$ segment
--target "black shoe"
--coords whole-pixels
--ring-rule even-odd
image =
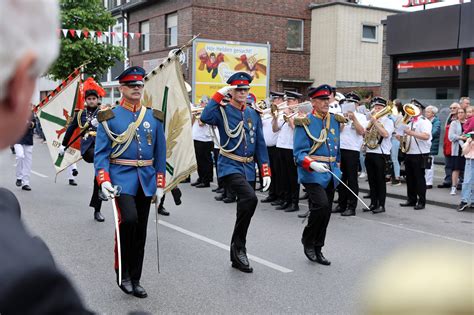
[[[342,208],[339,204],[338,206],[330,212],[335,213],[342,213],[346,211],[346,208]]]
[[[283,200],[279,199],[275,200],[277,201],[271,202],[272,207],[273,206],[279,206],[283,204],[284,202]]]
[[[210,187],[210,183],[198,183],[200,184],[193,186],[196,188],[205,188]]]
[[[77,184],[74,179],[69,179],[69,185],[76,186],[77,186]]]
[[[369,193],[368,195],[364,195],[363,198],[366,199],[370,199],[371,198]]]
[[[159,207],[158,210],[158,214],[165,216],[169,216],[171,214],[163,207]]]
[[[196,186],[200,184],[201,183],[200,180],[195,181],[197,182],[191,183],[191,186]]]
[[[224,188],[222,187],[220,188],[219,188],[214,192],[219,193],[224,193]]]
[[[415,206],[414,205],[414,210],[421,210],[425,208],[425,204],[419,203]]]
[[[72,175],[75,176],[79,175],[78,174],[78,170],[77,169],[73,169],[72,171]]]
[[[232,203],[236,202],[236,199],[235,198],[225,197],[222,201],[225,203]]]
[[[426,189],[431,189],[434,187],[432,185],[428,185],[427,184]]]
[[[215,196],[214,199],[217,201],[223,201],[224,198],[225,200],[224,194],[220,194],[222,195]]]
[[[398,204],[402,207],[414,207],[415,205],[415,203],[407,202],[403,203]]]
[[[451,184],[444,183],[442,184],[437,185],[438,188],[451,188]]]
[[[99,222],[104,222],[105,218],[103,216],[100,211],[96,211],[95,213],[94,211],[94,219]]]
[[[372,211],[373,215],[374,214],[385,212],[385,210],[384,206],[380,206],[378,207],[373,210]]]
[[[321,251],[319,251],[315,250],[316,254],[316,262],[320,264],[325,265],[327,266],[331,264],[331,262],[325,258]]]
[[[279,206],[276,207],[275,210],[284,210],[290,207],[291,204],[289,202],[285,202],[283,203]]]
[[[296,215],[300,218],[305,218],[309,215],[309,211],[306,212],[301,214]]]
[[[18,187],[22,186],[22,180],[21,179],[17,179],[15,185],[16,183],[17,188]]]
[[[317,262],[317,258],[315,248],[312,246],[304,246],[304,253],[309,260],[313,262]]]
[[[299,200],[304,200],[309,199],[309,195],[310,194],[306,193],[301,197],[300,196]]]
[[[369,207],[369,209],[365,208],[363,208],[363,212],[373,211],[373,210],[377,208],[377,206],[373,204],[370,204]]]
[[[118,284],[118,280],[117,278],[117,283],[122,291],[127,294],[132,294],[133,292],[133,288],[132,284],[131,279],[127,277],[122,279],[122,283],[120,284]]]
[[[276,197],[267,196],[267,197],[261,200],[261,203],[270,203],[275,201],[276,199]]]
[[[460,212],[465,210],[465,208],[469,206],[469,204],[463,201],[462,201],[458,207],[457,206],[457,211]]]
[[[183,202],[181,200],[182,194],[181,190],[177,187],[171,190],[171,194],[172,194],[175,205],[179,205]]]
[[[240,250],[236,249],[234,245],[232,244],[230,249],[231,255],[232,267],[237,269],[243,272],[250,273],[254,272],[252,267],[250,267],[247,256],[245,250]]]
[[[31,191],[31,187],[28,185],[24,185],[23,187],[22,185],[22,190],[29,191]]]
[[[356,214],[356,213],[355,209],[349,209],[345,210],[345,211],[341,213],[341,216],[355,216]]]
[[[145,290],[140,284],[139,282],[132,282],[133,291],[133,295],[136,297],[141,298],[145,298],[148,296],[146,291]]]
[[[288,207],[288,208],[283,211],[285,212],[294,212],[299,211],[299,205],[296,203],[294,203],[289,206],[291,207]]]

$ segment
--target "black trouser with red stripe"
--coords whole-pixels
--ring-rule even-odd
[[[289,149],[279,148],[281,168],[281,182],[283,183],[283,187],[282,192],[283,200],[289,203],[294,204],[298,204],[299,200],[299,187],[298,180],[297,167],[294,161],[293,150]]]
[[[121,247],[122,278],[126,278],[130,277],[132,281],[140,281],[144,256],[147,230],[147,225],[151,201],[151,197],[146,197],[140,185],[136,196],[123,194],[115,198],[119,214],[119,223]],[[117,248],[115,248],[116,253],[115,268],[118,272]]]
[[[358,172],[360,151],[341,149],[341,170],[342,174],[341,181],[345,183],[356,195],[359,191],[358,180]],[[358,199],[343,185],[338,185],[339,199],[339,205],[341,209],[350,209],[355,210],[357,205]]]

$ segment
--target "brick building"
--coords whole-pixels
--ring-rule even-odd
[[[304,92],[312,83],[309,71],[310,54],[311,14],[308,4],[319,1],[303,0],[265,0],[259,1],[247,0],[237,1],[216,0],[212,1],[198,0],[166,0],[160,1],[132,0],[121,4],[121,9],[128,22],[128,32],[149,33],[139,40],[129,41],[129,52],[128,56],[130,64],[142,66],[148,70],[160,64],[161,60],[167,56],[170,50],[180,47],[191,39],[192,35],[199,34],[202,39],[271,44],[270,73],[270,90],[280,90],[289,89]],[[192,49],[188,48],[186,52],[186,60],[183,67],[186,81],[190,82],[192,77]]]

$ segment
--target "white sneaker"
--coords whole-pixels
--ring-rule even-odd
[[[368,175],[364,172],[361,172],[359,176],[359,178],[366,178],[367,176]]]
[[[450,195],[456,195],[456,187],[451,187],[451,190]]]

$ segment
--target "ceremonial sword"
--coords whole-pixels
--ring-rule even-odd
[[[329,173],[331,173],[333,176],[334,177],[350,191],[370,212],[370,209],[363,200],[348,187],[336,174],[331,171],[332,170],[327,169]]]
[[[157,263],[158,273],[160,273],[160,267],[159,250],[159,245],[158,228],[158,213],[159,203],[157,198],[156,197],[155,204],[156,221],[155,224],[156,228],[157,252]]]

